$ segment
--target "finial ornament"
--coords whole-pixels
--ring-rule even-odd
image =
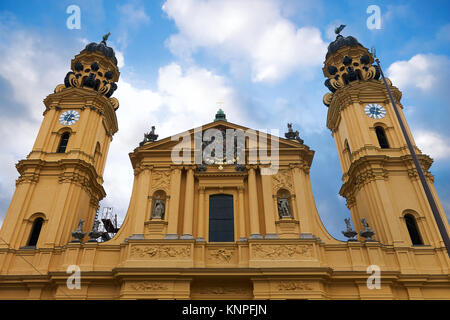
[[[157,140],[158,136],[155,132],[155,126],[151,126],[151,131],[147,133],[144,133],[144,139],[139,145],[141,146],[145,144],[147,142],[153,142]]]
[[[111,34],[109,31],[107,34],[103,35],[103,38],[102,43],[103,41],[106,45],[106,42]]]
[[[356,241],[358,240],[354,238],[357,234],[358,233],[354,230],[353,229],[351,225],[350,220],[349,218],[345,218],[344,220],[346,224],[347,230],[343,231],[342,232],[344,236],[348,238],[348,241]]]
[[[340,26],[335,28],[335,34],[339,36],[341,31],[346,27],[346,25],[342,25],[342,23]]]
[[[295,140],[302,144],[305,142],[300,138],[298,130],[297,129],[294,133],[292,126],[292,123],[288,123],[287,125],[288,129],[288,132],[285,133],[285,137],[290,140]]]
[[[75,239],[71,242],[81,242],[84,237],[86,234],[87,233],[82,231],[83,227],[84,220],[80,218],[77,230],[73,231],[72,232],[72,237]]]
[[[218,120],[227,121],[226,116],[224,112],[220,107],[216,114],[214,122],[215,121],[220,121]]]
[[[372,237],[375,233],[369,226],[366,219],[362,217],[361,222],[363,226],[364,230],[360,232],[360,235],[365,238],[366,238],[366,241],[375,241]]]

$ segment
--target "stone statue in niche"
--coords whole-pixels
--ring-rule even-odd
[[[155,203],[151,217],[153,219],[164,219],[165,207],[164,201],[159,198],[159,195],[155,201]]]
[[[284,198],[280,198],[282,199],[278,199],[278,213],[280,218],[292,218],[289,207],[289,203],[288,199]]]

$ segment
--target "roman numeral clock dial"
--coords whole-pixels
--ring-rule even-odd
[[[364,111],[368,117],[375,119],[381,119],[385,117],[386,113],[386,111],[384,107],[378,104],[367,104],[364,109]]]
[[[59,118],[59,122],[63,125],[69,126],[75,123],[79,120],[80,116],[80,115],[77,111],[73,110],[69,110],[62,113]]]

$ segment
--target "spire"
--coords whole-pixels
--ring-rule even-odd
[[[215,120],[213,121],[227,121],[226,116],[223,110],[221,109],[219,109],[215,116]]]

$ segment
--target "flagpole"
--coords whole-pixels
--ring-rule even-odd
[[[400,125],[401,129],[411,155],[418,174],[420,180],[426,195],[428,202],[430,206],[441,236],[443,240],[449,256],[450,258],[450,240],[435,200],[432,193],[424,174],[422,167],[419,162],[418,158],[404,124],[399,112],[391,91],[383,73],[380,63],[379,59],[375,55],[374,49],[372,54],[378,67],[389,96],[391,102],[398,121]]]

